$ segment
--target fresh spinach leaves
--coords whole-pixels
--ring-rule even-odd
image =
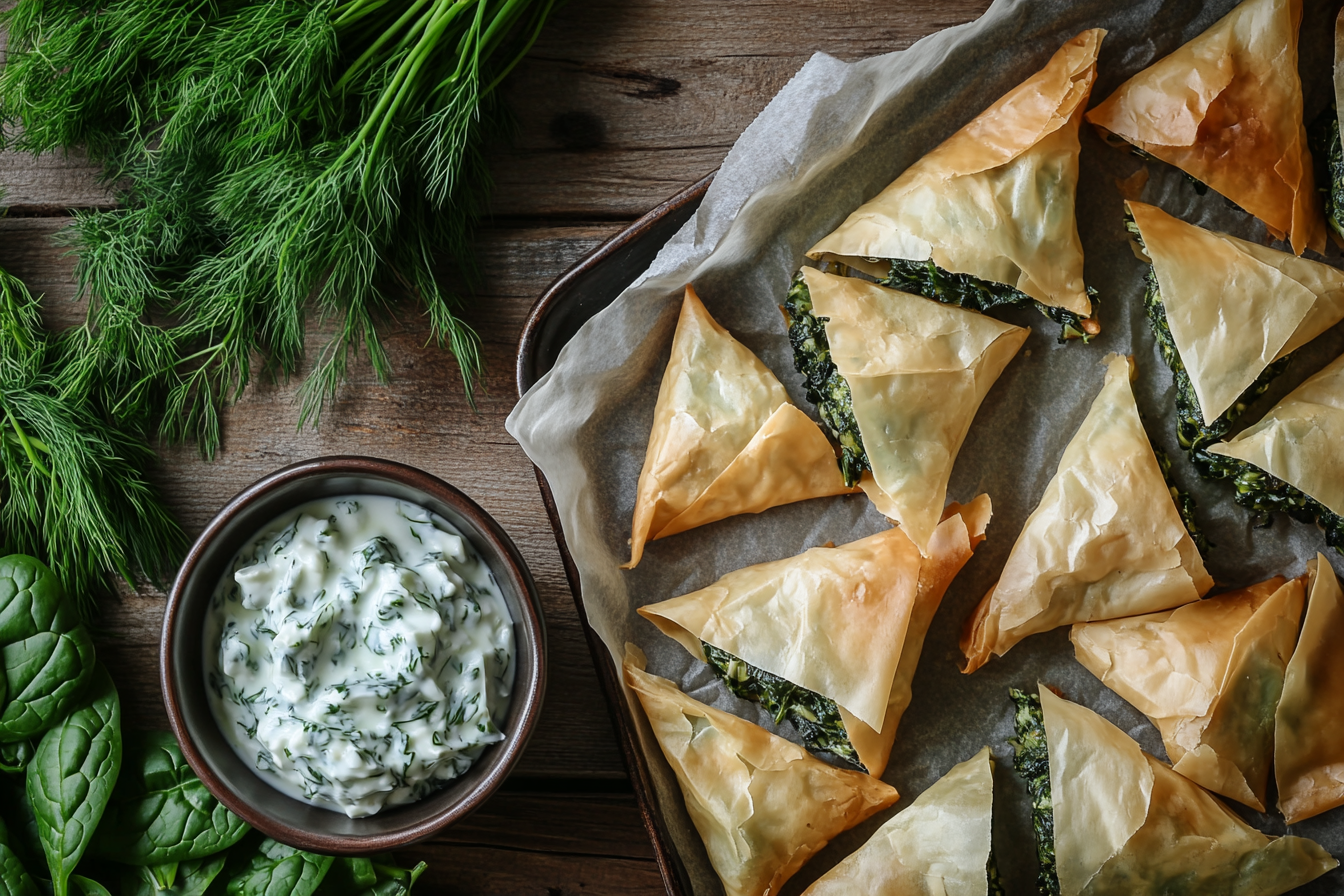
[[[339,858],[333,864],[330,871],[318,889],[316,896],[408,896],[415,882],[427,867],[424,861],[409,869],[396,866],[391,856],[382,855],[371,859],[353,857]]]
[[[122,896],[202,896],[223,870],[228,856],[228,852],[221,852],[210,857],[177,863],[154,866],[144,866],[126,869],[122,877]]]
[[[17,774],[24,772],[35,751],[35,747],[32,741],[26,739],[12,742],[0,743],[0,773]]]
[[[267,838],[260,843],[247,865],[229,880],[227,886],[228,896],[312,896],[333,864],[333,857],[308,853]]]
[[[72,708],[87,686],[93,669],[94,649],[89,633],[80,622],[76,605],[65,596],[56,576],[44,563],[25,555],[15,554],[0,559],[0,665],[3,671],[0,696],[0,743],[26,740],[50,728]]]
[[[98,665],[83,701],[63,720],[44,735],[26,772],[26,793],[37,820],[38,831],[51,875],[54,896],[68,896],[70,877],[87,848],[112,793],[121,765],[120,703],[117,691],[104,667]]]
[[[26,870],[17,853],[11,848],[9,831],[3,820],[0,818],[0,896],[40,896],[40,891],[36,883]]]
[[[154,865],[187,861],[213,855],[233,845],[250,829],[243,820],[220,804],[189,767],[174,737],[166,732],[136,734],[127,738],[122,770],[106,813],[90,847],[91,854],[131,865]]]

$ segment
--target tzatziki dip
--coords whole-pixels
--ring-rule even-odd
[[[318,500],[292,510],[268,525],[235,557],[213,596],[204,631],[204,658],[208,696],[214,716],[235,752],[274,787],[298,799],[357,818],[420,799],[466,771],[488,745],[499,742],[515,673],[512,619],[496,581],[468,541],[449,522],[421,507],[392,497],[359,495]]]

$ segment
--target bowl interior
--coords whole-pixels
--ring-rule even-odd
[[[249,488],[224,508],[197,542],[174,584],[165,623],[163,653],[165,701],[184,754],[207,786],[225,805],[264,833],[300,848],[323,852],[370,853],[413,842],[468,814],[499,785],[522,750],[539,711],[544,684],[544,633],[533,582],[514,545],[490,517],[458,490],[418,470],[387,462],[350,458],[310,462],[283,470]],[[514,621],[515,679],[504,728],[505,740],[488,748],[465,774],[423,800],[359,819],[304,803],[273,788],[233,751],[221,732],[207,701],[201,635],[210,598],[237,551],[272,520],[296,506],[319,498],[361,494],[390,496],[422,505],[457,527],[486,562],[500,588]]]

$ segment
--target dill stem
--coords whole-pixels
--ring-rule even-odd
[[[382,33],[350,66],[334,86],[334,91],[342,91],[348,83],[385,44],[398,34],[408,20],[419,12],[422,7],[432,0],[415,0],[406,10],[401,17]],[[430,16],[422,16],[408,34],[402,37],[403,42],[422,28]]]
[[[26,433],[10,410],[6,408],[5,413],[7,419],[15,433],[29,460],[38,471],[54,482],[54,477],[52,473],[42,462],[38,456]]]
[[[514,57],[496,76],[486,87],[480,95],[485,96],[492,92],[502,81],[521,61],[535,44],[547,19],[554,7],[556,0],[547,0],[541,11],[536,16],[536,23],[530,36]]]

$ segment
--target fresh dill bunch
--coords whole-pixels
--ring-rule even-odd
[[[110,423],[87,394],[65,388],[62,379],[67,348],[42,328],[38,302],[18,279],[0,269],[0,539],[6,552],[21,552],[42,558],[51,566],[87,621],[97,616],[97,596],[109,592],[109,575],[119,576],[134,588],[136,574],[154,581],[176,565],[185,546],[185,536],[142,473],[158,460],[140,433]]]
[[[335,332],[310,366],[301,390],[300,426],[315,422],[345,380],[349,355],[362,349],[380,381],[393,374],[378,331],[407,301],[429,320],[431,339],[456,356],[469,397],[481,369],[480,338],[461,318],[462,299],[440,282],[444,264],[474,273],[471,233],[486,206],[491,183],[482,147],[502,125],[494,90],[534,41],[557,0],[111,0],[22,0],[0,19],[9,26],[8,63],[0,73],[0,112],[13,148],[36,153],[83,145],[120,197],[120,208],[79,214],[65,240],[78,254],[77,276],[90,308],[64,376],[98,396],[117,421],[155,427],[168,441],[196,440],[206,456],[219,447],[219,410],[242,395],[258,359],[267,374],[282,379],[297,373],[303,360],[306,320],[312,311]]]

